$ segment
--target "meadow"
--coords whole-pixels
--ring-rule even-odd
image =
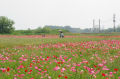
[[[81,35],[82,36],[76,35],[78,36],[64,36],[66,37],[61,39],[54,35],[49,35],[44,38],[38,35],[27,36],[1,35],[0,36],[0,79],[120,79],[120,36],[113,36],[115,35],[109,36]]]

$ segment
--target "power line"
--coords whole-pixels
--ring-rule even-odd
[[[116,20],[118,20],[119,21],[119,19],[116,19],[116,14],[113,14],[113,19],[112,18],[107,20],[102,20],[102,23],[105,24],[104,26],[107,26],[108,27],[108,26],[113,28],[113,32],[116,32],[116,29],[117,27],[120,23],[116,22]],[[93,19],[93,32],[97,32],[98,31],[99,33],[102,32],[101,30],[102,30],[102,27],[101,27],[103,25],[101,24],[101,19],[98,20],[99,24],[98,25],[95,25],[95,19]],[[112,25],[112,21],[113,21],[113,25]],[[109,25],[108,22],[109,22]],[[113,26],[113,27],[112,26]]]
[[[115,26],[116,20],[116,16],[117,15],[113,14],[113,23],[114,33],[115,31]]]
[[[93,33],[95,29],[95,20],[93,18]]]
[[[99,18],[99,34],[100,32],[101,20]]]

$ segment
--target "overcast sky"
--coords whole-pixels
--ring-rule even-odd
[[[61,26],[71,25],[72,27],[81,28],[91,28],[92,26],[92,20],[95,19],[96,25],[98,25],[98,21],[99,17],[101,19],[101,23],[102,27],[106,28],[111,27],[112,27],[112,21],[113,15],[115,12],[116,16],[117,25],[120,24],[120,0],[0,0],[0,16],[6,16],[11,19],[15,21],[15,25],[14,25],[16,29],[25,29],[29,28],[33,29],[39,27],[39,26],[43,27],[45,25],[63,25]]]

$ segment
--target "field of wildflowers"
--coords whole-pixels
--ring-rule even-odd
[[[66,36],[66,37],[62,39],[58,38],[55,36],[54,37],[50,36],[45,38],[42,38],[39,36],[0,36],[0,79],[120,79],[120,37],[118,36],[108,36],[110,37],[102,36],[84,36],[78,37],[80,36],[75,37],[71,36]]]

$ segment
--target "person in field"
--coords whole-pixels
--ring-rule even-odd
[[[60,38],[64,38],[64,35],[62,31],[60,31]]]

